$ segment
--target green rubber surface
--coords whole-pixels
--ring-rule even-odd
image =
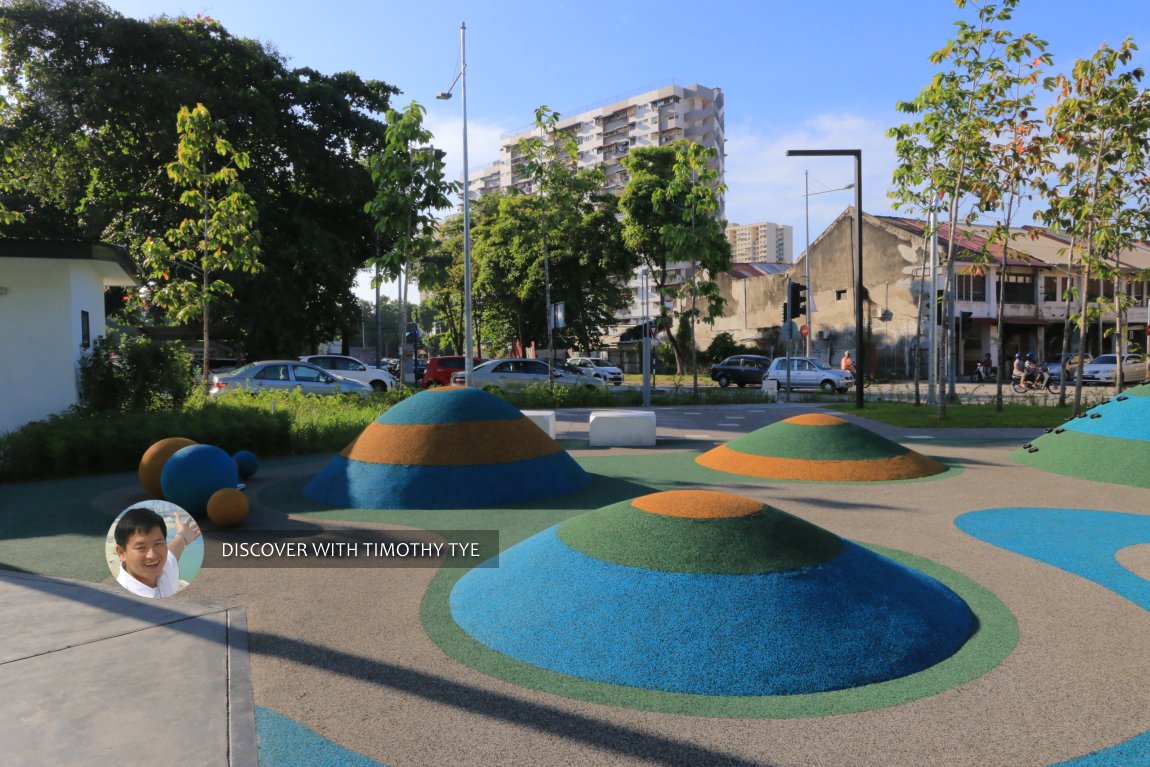
[[[568,520],[559,526],[558,536],[568,546],[590,557],[626,566],[659,571],[722,574],[774,573],[820,564],[838,555],[842,549],[842,540],[820,527],[769,506],[752,515],[717,519],[682,518],[650,513],[634,508],[628,500]]]
[[[727,443],[729,449],[739,452],[758,456],[818,461],[839,460],[871,460],[893,458],[909,452],[908,448],[852,423],[830,426],[813,426],[793,424],[780,421],[739,437]]]
[[[1054,473],[1094,481],[1150,488],[1150,466],[1146,463],[1150,445],[1145,441],[1101,436],[1068,430],[1060,434],[1049,433],[1033,441],[1039,452],[1032,453],[1021,448],[1011,453],[1011,458],[1019,464]]]

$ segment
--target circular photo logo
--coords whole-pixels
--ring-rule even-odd
[[[160,500],[148,500],[133,504],[120,513],[109,529],[106,539],[105,552],[110,572],[123,589],[137,596],[152,598],[170,597],[190,584],[199,572],[203,559],[203,543],[199,526],[187,511],[175,504]]]

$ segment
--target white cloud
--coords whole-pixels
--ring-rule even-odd
[[[726,212],[729,221],[746,224],[764,220],[794,226],[796,257],[805,246],[804,189],[804,170],[809,171],[811,192],[838,188],[854,182],[854,163],[850,157],[786,157],[787,149],[862,149],[863,209],[870,214],[889,214],[892,208],[886,195],[895,165],[894,142],[885,136],[888,126],[871,119],[846,113],[820,114],[797,126],[772,130],[745,124],[730,126],[727,132],[726,182],[728,186]],[[854,199],[854,190],[812,195],[810,199],[810,235],[812,242]]]

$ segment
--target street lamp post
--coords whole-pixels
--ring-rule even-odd
[[[854,255],[855,277],[855,357],[856,365],[855,388],[855,406],[862,409],[864,405],[863,389],[866,361],[863,336],[863,240],[861,176],[862,149],[815,150],[787,150],[787,156],[847,156],[855,158],[856,236],[857,249]]]
[[[811,278],[809,224],[809,197],[815,195],[850,189],[854,187],[853,183],[837,188],[813,192],[809,192],[809,172],[804,170],[804,181],[805,189],[804,198],[805,210],[806,246],[804,259],[805,265],[805,275],[807,302],[806,313],[806,323],[805,356],[811,357],[812,332],[812,315],[814,308],[814,296]]]
[[[645,266],[641,271],[641,290],[643,327],[643,337],[641,346],[642,398],[642,406],[651,407],[651,370],[649,300],[648,287],[649,271]]]
[[[468,146],[467,120],[465,23],[461,21],[460,32],[460,70],[447,90],[437,95],[436,99],[445,100],[452,98],[452,91],[457,81],[461,86],[464,182],[463,187],[464,271],[464,335],[465,386],[469,387],[473,386],[473,369],[474,365],[472,299],[471,239],[470,235]]]

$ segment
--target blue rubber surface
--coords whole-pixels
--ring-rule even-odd
[[[1150,441],[1150,397],[1134,396],[1121,401],[1112,399],[1089,410],[1086,418],[1073,418],[1061,425],[1064,429],[1105,437],[1144,441]],[[1098,414],[1100,418],[1090,418],[1091,414]]]
[[[978,539],[1078,575],[1109,589],[1146,610],[1150,610],[1150,583],[1122,567],[1114,556],[1122,548],[1150,542],[1150,517],[1106,511],[1044,508],[999,508],[971,512],[957,518],[955,524],[964,532]],[[1052,767],[1145,767],[1150,764],[1150,730],[1109,748],[1059,763]]]
[[[445,466],[421,466],[357,462],[338,455],[305,486],[304,495],[309,499],[341,508],[406,509],[447,509],[496,507],[563,496],[582,490],[593,480],[566,451],[527,460],[498,464]]]
[[[386,424],[438,424],[490,420],[517,420],[525,418],[520,410],[498,396],[480,389],[454,389],[447,391],[424,391],[402,401],[377,418],[376,422]]]
[[[382,764],[345,748],[323,737],[292,719],[270,709],[257,706],[255,711],[260,767],[363,767],[387,767]]]
[[[973,614],[958,596],[932,578],[845,541],[842,554],[821,565],[771,574],[731,575],[662,572],[623,566],[591,558],[564,545],[553,527],[501,553],[499,569],[476,568],[460,578],[449,598],[453,617],[465,632],[494,650],[539,667],[597,681],[665,691],[713,695],[772,695],[806,693],[848,688],[907,675],[937,663],[957,651],[973,633]]]

